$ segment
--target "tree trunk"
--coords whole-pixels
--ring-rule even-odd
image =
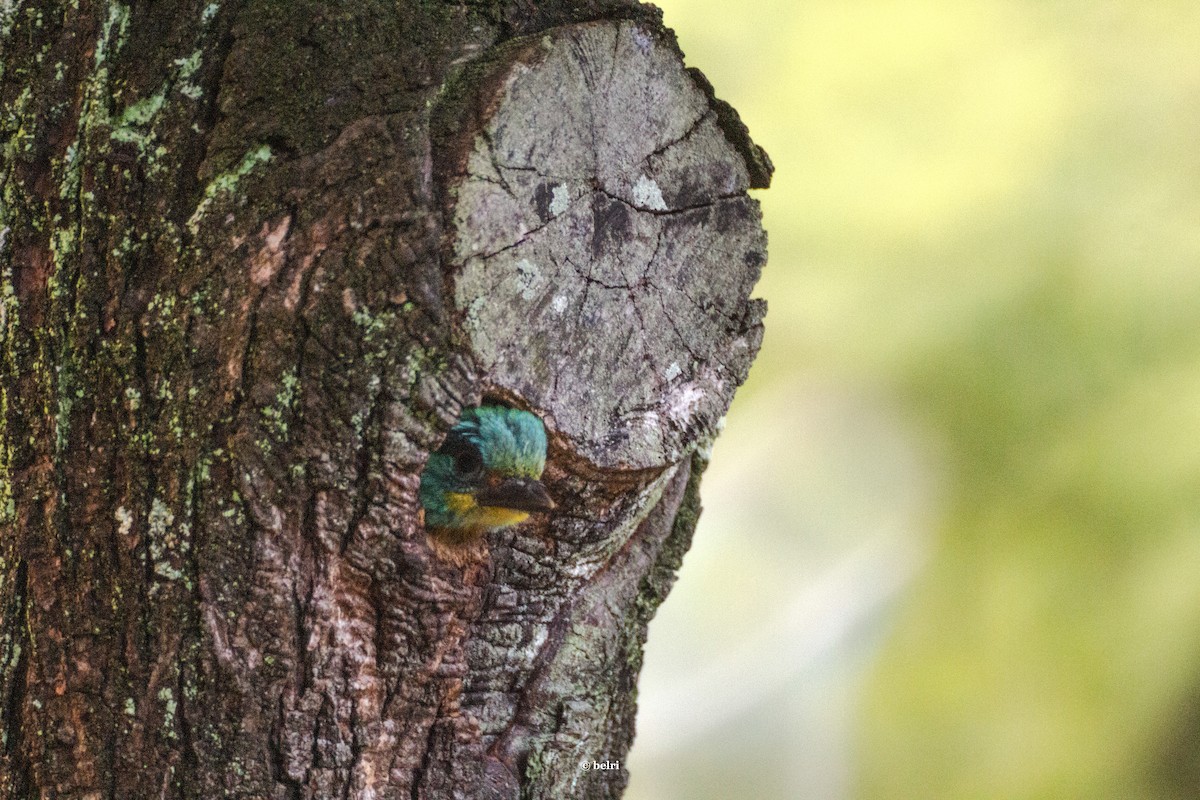
[[[768,182],[770,164],[699,74],[688,70],[654,9],[624,2],[310,2],[19,2],[0,4],[3,158],[0,215],[0,798],[518,798],[618,797],[625,771],[587,767],[624,758],[633,736],[634,694],[647,621],[669,588],[694,528],[706,449],[759,344],[763,303],[748,298],[766,255],[757,205],[745,192]],[[489,398],[530,409],[545,419],[551,443],[545,479],[559,509],[544,519],[488,535],[487,546],[450,560],[429,544],[416,497],[421,469],[463,408]]]

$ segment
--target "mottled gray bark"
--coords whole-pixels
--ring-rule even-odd
[[[78,2],[0,5],[0,271],[0,798],[512,798],[617,797],[627,780],[623,771],[585,771],[585,762],[622,759],[633,737],[634,693],[647,621],[667,592],[694,528],[706,448],[760,341],[762,304],[748,298],[766,252],[756,204],[745,191],[768,181],[769,163],[699,74],[688,71],[653,11],[618,0],[579,3],[303,2]],[[464,406],[492,398],[529,408],[545,418],[551,439],[546,481],[560,508],[547,518],[497,533],[459,559],[440,558],[420,525],[416,492],[421,468]]]

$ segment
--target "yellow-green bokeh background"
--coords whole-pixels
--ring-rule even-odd
[[[1200,5],[1187,2],[1089,2],[666,0],[660,3],[688,58],[736,108],[777,165],[773,188],[761,193],[771,256],[758,292],[769,301],[765,344],[749,382],[739,393],[705,483],[706,514],[674,592],[651,627],[628,800],[691,798],[1200,798]]]

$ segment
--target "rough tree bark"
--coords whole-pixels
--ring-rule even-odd
[[[616,0],[577,2],[394,0],[376,2],[18,0],[0,3],[0,88],[3,159],[0,181],[0,798],[551,798],[619,796],[625,772],[584,770],[585,762],[622,759],[632,739],[635,691],[647,621],[669,589],[698,514],[698,482],[712,435],[759,344],[763,304],[748,297],[766,256],[758,209],[745,190],[767,184],[770,164],[698,72],[689,71],[654,9]],[[499,533],[466,565],[438,560],[417,515],[418,474],[463,407],[491,397],[543,415],[552,440],[546,479],[560,509],[548,518]]]

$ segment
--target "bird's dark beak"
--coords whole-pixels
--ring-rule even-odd
[[[542,483],[537,480],[529,478],[516,478],[506,480],[495,486],[485,487],[476,494],[476,501],[480,506],[504,508],[523,511],[546,511],[555,508],[555,504]]]

